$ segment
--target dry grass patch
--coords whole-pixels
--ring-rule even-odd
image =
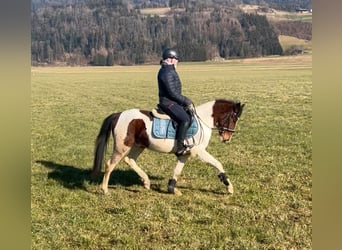
[[[293,46],[297,46],[302,48],[305,50],[312,51],[312,41],[305,40],[290,36],[280,35],[279,37],[279,41],[284,51],[285,50],[286,50]]]
[[[141,14],[148,15],[158,15],[162,16],[167,14],[167,13],[171,11],[171,8],[167,7],[168,8],[148,8],[142,9],[140,10]]]

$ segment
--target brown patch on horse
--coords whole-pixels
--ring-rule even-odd
[[[126,146],[131,147],[134,145],[142,146],[147,148],[150,144],[150,143],[147,132],[146,131],[146,126],[143,120],[141,119],[133,119],[129,124],[127,130],[127,134],[124,143]]]
[[[141,110],[140,111],[141,113],[145,115],[152,121],[153,119],[153,115],[152,117],[151,111]]]
[[[222,99],[218,99],[220,100],[216,100],[213,106],[213,112],[212,116],[213,118],[214,126],[218,127],[224,125],[220,123],[222,123],[222,118],[232,110],[234,106],[234,103],[235,102]]]

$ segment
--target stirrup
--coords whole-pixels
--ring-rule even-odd
[[[184,146],[184,148],[180,150],[176,150],[178,151],[174,154],[177,156],[185,155],[185,154],[189,153],[191,148],[186,146]]]

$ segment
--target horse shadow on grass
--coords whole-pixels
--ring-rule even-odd
[[[36,163],[40,164],[47,168],[53,170],[48,173],[48,179],[52,179],[58,182],[64,187],[68,189],[80,189],[88,192],[87,185],[99,185],[102,181],[103,173],[95,180],[90,177],[91,169],[84,169],[78,168],[74,166],[61,164],[50,161],[40,160],[36,161]],[[115,169],[112,173],[109,181],[109,185],[119,185],[128,188],[135,185],[142,185],[142,182],[136,172],[130,169],[126,170],[120,169]],[[157,176],[148,176],[152,180],[161,180],[164,178]],[[159,187],[151,184],[151,188],[158,192],[161,191]]]

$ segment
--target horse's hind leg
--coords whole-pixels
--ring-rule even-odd
[[[127,151],[124,153],[120,153],[116,151],[115,150],[111,159],[107,161],[106,166],[105,172],[101,188],[105,195],[106,194],[108,193],[108,186],[110,175],[111,173],[124,156],[129,152]]]
[[[144,148],[138,147],[133,147],[130,151],[128,155],[124,158],[125,162],[139,175],[142,180],[144,184],[144,187],[149,190],[150,188],[150,181],[148,175],[137,165],[136,161],[139,156],[144,150]]]

